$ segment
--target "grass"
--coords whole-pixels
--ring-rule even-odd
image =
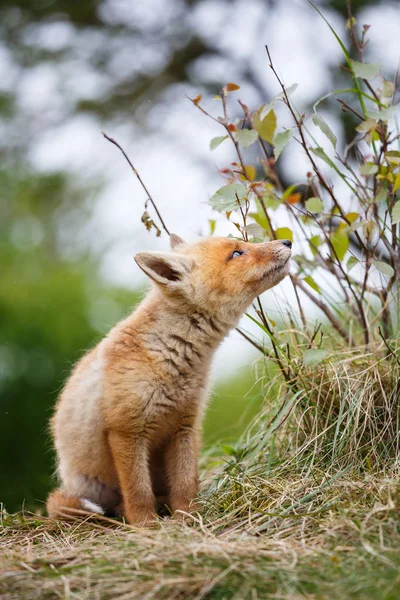
[[[164,519],[148,529],[136,529],[108,519],[61,524],[38,515],[1,513],[0,540],[0,600],[47,598],[90,599],[185,599],[252,600],[267,598],[294,600],[302,598],[335,600],[343,598],[389,600],[400,598],[400,470],[397,455],[400,430],[398,426],[398,384],[400,369],[395,357],[385,357],[379,347],[372,353],[335,353],[316,365],[307,366],[291,358],[292,370],[302,377],[285,386],[276,371],[258,375],[266,399],[265,405],[235,446],[223,445],[224,455],[217,460],[211,451],[202,458],[202,487],[198,512],[181,523]]]
[[[0,597],[4,600],[25,598],[178,599],[188,598],[243,599],[267,598],[392,599],[399,598],[400,580],[400,533],[398,517],[397,478],[356,480],[347,476],[331,485],[328,493],[316,494],[310,503],[278,513],[273,508],[268,516],[275,524],[270,532],[256,536],[249,512],[248,527],[242,526],[236,530],[198,516],[184,525],[172,522],[163,522],[151,529],[140,530],[102,520],[95,523],[58,523],[41,517],[3,514],[0,540],[2,556],[0,575]],[[273,501],[285,490],[291,504],[304,498],[304,490],[315,491],[311,483],[271,479],[265,491]]]

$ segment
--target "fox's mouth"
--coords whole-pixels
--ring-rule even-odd
[[[258,282],[265,282],[266,279],[271,277],[278,276],[278,277],[282,275],[282,279],[287,273],[284,273],[285,269],[286,269],[288,273],[288,264],[292,255],[290,254],[277,264],[272,265],[269,269],[265,271],[263,275],[259,278]]]
[[[282,270],[288,265],[291,255],[289,255],[282,263],[278,264],[273,267],[268,271],[267,275],[272,274],[281,270]]]

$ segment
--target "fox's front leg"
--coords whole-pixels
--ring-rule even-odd
[[[172,512],[181,511],[188,512],[194,508],[190,506],[198,491],[198,467],[199,435],[193,424],[182,424],[170,441],[166,450],[166,466],[169,488],[169,505]]]
[[[134,437],[122,432],[111,430],[108,438],[119,480],[123,499],[123,512],[128,522],[133,525],[143,525],[155,519],[155,503],[149,467],[149,454],[147,440],[143,437]]]

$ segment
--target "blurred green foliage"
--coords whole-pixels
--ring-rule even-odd
[[[61,386],[72,365],[86,348],[92,346],[112,323],[126,314],[139,297],[137,293],[111,288],[99,279],[97,262],[87,253],[79,255],[64,250],[65,236],[68,231],[71,249],[76,250],[75,222],[83,217],[85,204],[81,194],[73,189],[63,174],[40,175],[20,166],[0,171],[0,187],[3,193],[0,198],[0,498],[10,510],[18,509],[25,500],[27,507],[36,504],[38,499],[43,500],[49,488],[53,457],[47,429],[47,425],[51,410]]]

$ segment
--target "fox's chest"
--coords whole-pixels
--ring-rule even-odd
[[[141,417],[141,424],[143,431],[152,442],[154,446],[158,446],[169,439],[179,428],[198,427],[201,423],[208,394],[203,382],[182,379],[176,381],[174,387],[156,386],[152,389],[147,399],[143,404],[143,411]]]

